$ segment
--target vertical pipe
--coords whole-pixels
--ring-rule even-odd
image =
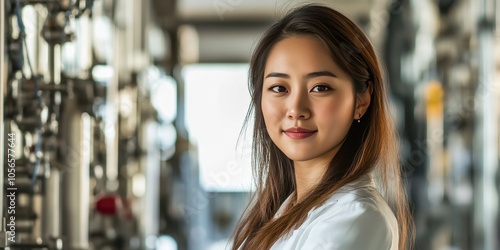
[[[90,165],[91,128],[91,117],[86,113],[82,113],[78,108],[78,104],[76,98],[71,99],[66,99],[61,124],[64,128],[64,138],[66,138],[68,154],[66,155],[65,164],[68,166],[66,171],[61,174],[61,178],[64,182],[63,197],[63,228],[67,241],[67,245],[68,249],[77,250],[89,249],[89,223]]]
[[[159,189],[160,185],[159,181],[160,171],[160,156],[156,141],[157,139],[158,124],[151,120],[149,121],[143,121],[142,125],[140,128],[141,133],[140,137],[141,141],[140,145],[148,149],[146,156],[143,156],[141,160],[142,169],[143,169],[146,181],[146,191],[144,195],[142,204],[144,208],[140,232],[143,233],[142,237],[145,242],[145,249],[155,249],[154,243],[159,232]]]
[[[143,1],[127,0],[124,4],[125,8],[125,12],[127,16],[125,29],[126,37],[126,43],[127,55],[125,59],[127,60],[127,66],[126,68],[129,73],[139,72],[141,70],[145,67],[145,61],[144,54],[143,45],[142,41],[144,38],[145,23],[143,19],[143,10],[147,5],[149,1]]]
[[[494,23],[495,17],[493,1],[483,0],[477,3],[481,5],[479,16],[478,39],[479,79],[478,85],[475,96],[476,104],[476,128],[474,141],[475,145],[475,157],[474,161],[477,169],[477,174],[475,185],[475,193],[476,199],[474,212],[475,222],[475,249],[493,250],[499,248],[497,236],[498,229],[496,224],[498,215],[498,192],[495,182],[498,166],[498,117],[494,81],[495,70],[494,45]]]
[[[59,85],[61,80],[61,45],[59,44],[49,44],[49,51],[48,53],[49,65],[50,83],[53,84]]]
[[[80,166],[75,180],[79,182],[78,189],[79,193],[76,195],[81,197],[80,198],[76,206],[78,212],[75,216],[78,222],[73,224],[72,226],[75,230],[75,236],[78,239],[77,246],[83,249],[89,249],[89,218],[90,210],[89,206],[90,202],[90,180],[91,148],[93,135],[92,134],[92,123],[91,116],[87,113],[83,113],[78,117],[81,123],[80,137],[79,145],[81,149]]]
[[[40,215],[43,213],[43,204],[45,199],[41,193],[36,193],[31,196],[31,204],[32,210],[35,214]],[[42,228],[43,224],[43,220],[39,219],[33,221],[31,235],[32,239],[38,240],[42,240],[43,236],[43,230]],[[41,163],[39,164],[42,169],[46,167],[41,165],[43,164]]]
[[[77,74],[81,77],[89,77],[88,73],[92,67],[92,56],[93,50],[92,52],[91,28],[90,19],[88,15],[81,15],[76,21],[77,30],[76,47],[77,49],[76,56],[77,64],[76,62]]]
[[[48,173],[45,180],[45,190],[43,204],[43,215],[42,219],[43,223],[43,237],[48,238],[59,238],[61,233],[60,228],[60,213],[61,215],[60,206],[60,173],[58,169],[50,166],[47,162],[46,168]],[[50,162],[50,158],[46,161]]]
[[[45,239],[51,239],[59,238],[61,235],[60,222],[61,224],[61,193],[60,189],[61,183],[60,174],[59,170],[51,165],[52,159],[55,155],[50,152],[46,152],[45,161],[45,174],[44,185],[45,185],[42,204],[42,235]],[[44,84],[55,85],[59,85],[61,77],[61,45],[53,42],[55,41],[48,41],[47,51],[47,67],[48,81]],[[61,101],[61,97],[60,93],[51,92],[48,104],[49,110],[49,114],[57,114],[59,111],[59,106]],[[37,45],[41,46],[42,44],[41,38]],[[63,220],[65,223],[72,220]],[[49,15],[53,15],[53,13],[49,13]],[[50,16],[46,18],[51,18]]]
[[[44,40],[40,34],[41,29],[40,28],[42,24],[43,26],[43,20],[40,14],[40,6],[34,6],[35,17],[33,23],[34,28],[38,34],[33,37],[34,42],[34,47],[36,48],[35,53],[32,54],[33,56],[32,62],[33,72],[36,75],[40,75],[42,72],[41,65],[41,54],[43,43],[42,43]]]
[[[55,82],[55,61],[54,63],[55,55],[55,44],[49,44],[48,49],[48,67],[49,81],[48,79],[49,84],[51,84]]]
[[[114,44],[113,59],[112,63],[114,71],[112,79],[107,83],[106,106],[105,127],[104,131],[106,150],[106,165],[105,169],[106,183],[106,189],[109,191],[116,191],[118,187],[118,138],[118,113],[119,91],[119,82],[121,69],[122,59],[120,55],[122,52],[122,42],[123,44],[122,35],[123,33],[115,24],[114,29]]]

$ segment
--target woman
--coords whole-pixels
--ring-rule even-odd
[[[350,20],[335,10],[319,5],[306,5],[292,11],[271,27],[264,35],[255,49],[250,66],[250,85],[252,102],[246,121],[253,113],[254,125],[252,163],[257,179],[255,197],[235,230],[232,249],[407,249],[411,247],[412,238],[412,223],[401,181],[396,138],[388,110],[384,84],[379,64],[371,44],[359,28]]]

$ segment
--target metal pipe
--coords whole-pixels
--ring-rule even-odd
[[[474,136],[474,161],[477,171],[474,190],[476,199],[474,211],[474,235],[474,249],[482,249],[489,250],[498,249],[498,243],[497,235],[498,229],[496,225],[498,216],[498,191],[495,183],[498,167],[498,118],[495,85],[495,59],[492,52],[494,49],[494,28],[495,12],[494,1],[486,0],[479,2],[480,6],[478,34],[479,82],[475,93],[476,107],[476,125]]]
[[[48,83],[51,84],[55,83],[55,44],[49,44],[48,49],[48,72],[49,76]]]
[[[60,129],[66,139],[67,146],[65,150],[69,150],[66,155],[65,164],[69,166],[66,171],[61,173],[61,178],[64,182],[63,194],[63,232],[68,240],[67,248],[75,250],[89,249],[89,238],[88,234],[89,230],[90,175],[90,147],[92,138],[91,133],[91,118],[87,113],[83,113],[79,110],[76,98],[67,98],[65,102],[61,125],[65,127]]]
[[[143,206],[143,210],[141,214],[141,222],[139,231],[144,244],[142,249],[155,249],[155,246],[150,243],[154,242],[159,232],[159,189],[160,185],[159,181],[160,171],[160,153],[156,143],[157,139],[158,124],[154,121],[150,120],[143,122],[140,128],[140,145],[148,149],[147,154],[141,158],[141,168],[145,177],[145,192],[141,202]]]
[[[31,196],[31,204],[33,213],[37,215],[41,215],[43,211],[43,204],[45,199],[44,199],[43,195],[39,193],[36,193]],[[33,221],[33,225],[31,233],[31,238],[38,241],[43,239],[43,228],[42,230],[43,221],[40,219],[38,219]],[[16,223],[17,225],[17,220]]]
[[[43,215],[42,219],[43,223],[43,237],[47,239],[60,237],[61,232],[60,229],[60,213],[61,215],[60,206],[60,173],[58,169],[54,167],[47,166],[46,171],[48,172],[45,181],[45,190],[43,204]],[[47,160],[50,162],[50,159]]]
[[[112,64],[114,69],[113,78],[108,82],[106,98],[107,106],[107,110],[104,122],[105,126],[104,132],[106,148],[106,189],[109,191],[116,191],[118,187],[118,143],[119,145],[118,136],[118,119],[119,83],[122,61],[121,57],[123,45],[123,33],[116,25],[114,28],[114,52]]]

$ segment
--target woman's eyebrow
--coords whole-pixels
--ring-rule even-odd
[[[329,71],[317,71],[319,72],[314,72],[307,74],[305,78],[307,79],[317,77],[323,76],[327,76],[331,77],[338,78],[335,74]]]
[[[334,73],[324,70],[326,71],[320,71],[308,73],[305,77],[305,79],[308,79],[322,76],[326,76],[338,78],[337,77]],[[271,72],[264,78],[268,78],[273,77],[289,79],[290,77],[290,75],[284,73],[272,72]]]
[[[287,74],[283,73],[272,72],[268,74],[265,78],[275,77],[280,78],[290,79],[289,78],[291,77]]]

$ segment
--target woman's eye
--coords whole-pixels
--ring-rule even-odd
[[[282,86],[274,86],[269,89],[272,90],[274,92],[279,93],[287,91],[285,90],[287,89]]]
[[[315,86],[312,90],[312,92],[324,92],[330,90],[331,90],[331,88],[327,86],[323,85],[317,85],[319,86]]]

